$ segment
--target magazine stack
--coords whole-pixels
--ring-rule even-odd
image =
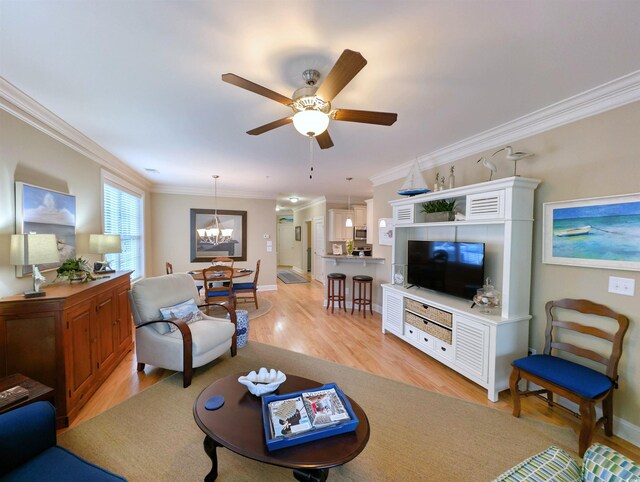
[[[267,446],[270,451],[356,430],[358,421],[347,398],[335,384],[328,384],[316,389],[283,395],[272,395],[263,397],[262,403],[264,427]]]

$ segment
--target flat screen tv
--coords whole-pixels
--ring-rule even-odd
[[[484,261],[485,247],[484,243],[427,241],[408,240],[408,249],[407,283],[414,285],[471,300],[478,289],[484,285]]]

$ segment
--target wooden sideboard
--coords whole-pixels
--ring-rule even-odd
[[[28,299],[18,295],[0,299],[0,376],[6,376],[18,372],[53,388],[58,427],[68,426],[69,422],[125,356],[133,346],[131,311],[128,296],[130,285],[130,272],[118,272],[108,277],[82,284],[59,284],[46,287],[46,296]]]

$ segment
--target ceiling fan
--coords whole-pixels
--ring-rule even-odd
[[[320,76],[318,71],[313,69],[305,70],[303,76],[306,86],[296,90],[290,98],[231,73],[222,74],[222,80],[226,82],[274,100],[292,109],[293,113],[286,117],[247,131],[249,135],[259,135],[279,127],[292,123],[301,134],[311,137],[315,137],[321,149],[327,149],[334,145],[327,129],[330,120],[356,122],[389,126],[397,120],[397,113],[391,113],[332,108],[331,102],[337,95],[358,73],[368,63],[360,53],[345,49],[335,64],[320,86],[315,86]]]

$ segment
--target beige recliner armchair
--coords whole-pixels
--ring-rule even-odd
[[[191,383],[193,369],[206,364],[222,355],[229,348],[233,357],[236,353],[236,315],[234,310],[221,303],[215,304],[225,307],[230,314],[231,321],[199,314],[196,320],[173,317],[164,320],[161,309],[167,313],[167,308],[192,300],[197,306],[201,301],[194,281],[189,274],[171,274],[141,280],[134,284],[129,294],[136,331],[136,356],[138,364],[138,371],[143,371],[146,364],[183,372],[183,384],[186,389]]]

